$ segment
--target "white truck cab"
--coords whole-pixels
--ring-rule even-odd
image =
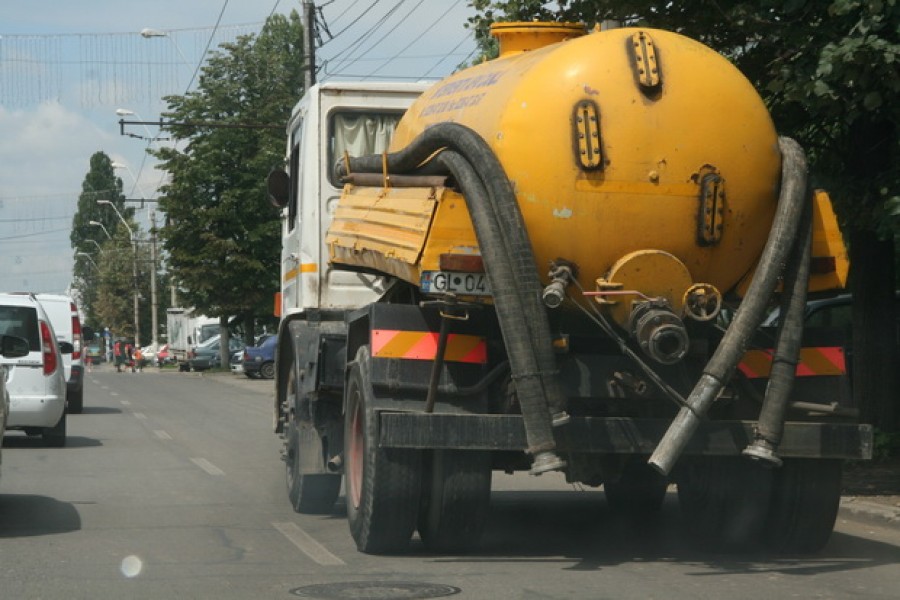
[[[295,107],[288,128],[288,152],[291,183],[286,206],[282,210],[281,294],[279,307],[282,317],[313,308],[338,309],[363,306],[375,300],[383,290],[382,277],[334,269],[329,265],[325,237],[343,186],[333,175],[333,165],[347,153],[352,156],[380,153],[388,149],[395,126],[411,103],[429,87],[429,83],[387,83],[344,82],[313,85]]]

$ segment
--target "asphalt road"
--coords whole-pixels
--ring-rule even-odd
[[[0,595],[4,598],[90,599],[121,598],[301,598],[388,599],[451,597],[478,599],[621,599],[896,598],[900,597],[900,528],[843,515],[825,551],[813,557],[727,556],[699,552],[684,543],[677,503],[670,497],[658,518],[635,523],[624,520],[608,511],[600,491],[575,489],[557,476],[495,475],[491,520],[480,548],[464,556],[428,555],[415,539],[409,555],[372,557],[357,552],[347,529],[342,498],[331,516],[297,515],[287,503],[278,437],[271,433],[271,383],[223,374],[214,376],[171,372],[121,373],[98,369],[87,376],[84,415],[70,415],[68,447],[49,450],[17,431],[6,434],[0,483]]]

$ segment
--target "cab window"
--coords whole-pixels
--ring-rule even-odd
[[[355,157],[382,153],[388,149],[395,129],[403,113],[398,111],[378,112],[343,111],[333,113],[329,121],[329,150],[328,165],[333,166],[347,153],[350,157]],[[329,181],[336,187],[341,187],[341,182],[334,177],[333,168],[328,168]]]

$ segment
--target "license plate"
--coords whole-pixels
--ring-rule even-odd
[[[424,293],[452,293],[471,296],[490,296],[490,291],[485,273],[474,273],[439,271],[424,271],[421,278],[421,288]]]

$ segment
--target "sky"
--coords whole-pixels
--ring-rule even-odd
[[[127,198],[153,199],[165,175],[146,152],[148,144],[165,144],[120,135],[118,109],[130,111],[124,119],[156,121],[165,107],[161,97],[195,89],[195,73],[207,50],[238,36],[257,32],[269,14],[300,11],[300,0],[2,0],[0,11],[0,291],[66,292],[71,284],[74,251],[69,240],[72,219],[91,155],[102,150],[114,161]],[[318,81],[366,78],[370,80],[412,80],[444,77],[473,55],[475,43],[465,24],[472,12],[467,0],[314,0],[319,12],[321,47],[317,48]],[[152,202],[138,208],[139,237],[146,236]],[[148,138],[158,133],[154,127],[129,126],[125,131]],[[155,30],[156,36],[141,36],[144,29]]]

